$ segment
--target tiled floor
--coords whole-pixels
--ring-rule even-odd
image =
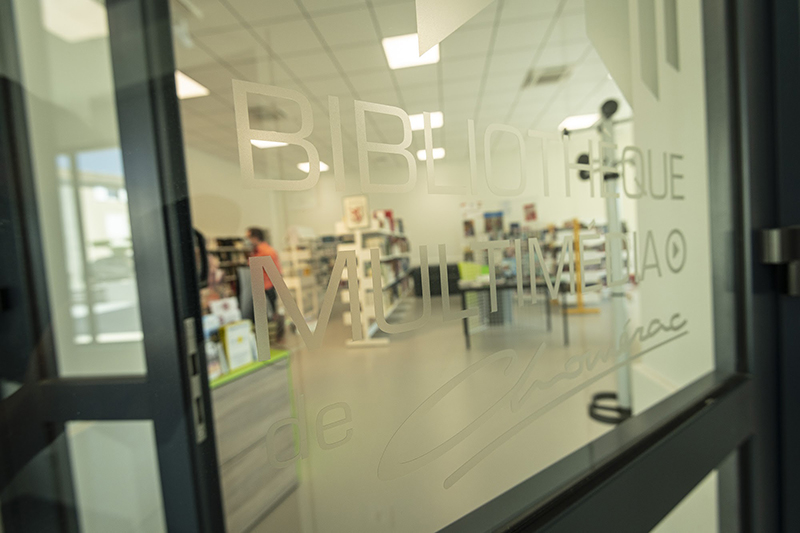
[[[609,349],[613,339],[610,306],[602,302],[600,314],[569,316],[570,346],[564,346],[560,308],[553,307],[553,331],[547,332],[543,304],[515,309],[512,324],[489,327],[472,335],[472,349],[465,348],[462,321],[442,322],[440,299],[434,297],[432,316],[427,325],[415,331],[391,336],[387,346],[363,348],[345,347],[350,330],[334,317],[330,322],[322,349],[307,351],[297,335],[288,340],[294,347],[292,370],[295,400],[302,394],[308,438],[308,457],[298,463],[299,488],[253,530],[315,533],[369,531],[423,532],[437,530],[611,429],[588,418],[587,407],[594,392],[616,389],[616,372],[603,373],[613,362],[600,362],[591,370],[568,358]],[[349,441],[328,451],[320,447],[315,429],[320,409],[339,402],[347,403],[352,414],[351,424],[325,432],[328,442],[344,438],[346,428],[353,429]],[[421,300],[408,297],[392,321],[411,321],[421,313]],[[334,422],[343,411],[335,410],[322,423]],[[522,373],[541,344],[529,373]],[[455,308],[461,305],[458,298],[452,299]]]

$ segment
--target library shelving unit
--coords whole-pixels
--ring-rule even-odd
[[[359,341],[348,341],[349,346],[365,346],[389,343],[388,337],[374,338],[379,328],[375,317],[374,298],[383,298],[385,316],[388,320],[398,308],[403,297],[407,295],[411,289],[409,240],[405,235],[385,228],[373,228],[349,230],[342,228],[337,233],[341,241],[337,247],[339,251],[352,250],[356,252],[358,267],[358,289],[363,340]],[[380,249],[380,265],[382,284],[381,295],[376,294],[373,286],[372,271],[377,266],[372,264],[370,250],[376,248]],[[350,311],[345,311],[343,315],[344,324],[350,327],[352,318]],[[343,290],[340,294],[343,302],[349,305],[349,291]],[[347,269],[342,274],[342,280],[347,280]]]
[[[586,277],[585,283],[589,285],[600,284],[607,286],[607,279],[606,250],[604,241],[586,240],[585,245],[582,239],[582,230],[587,230],[591,226],[577,220],[573,220],[561,227],[551,226],[544,238],[543,252],[549,257],[549,268],[551,276],[556,273],[563,243],[566,236],[572,237],[574,246],[576,241],[584,248],[584,256],[586,260],[600,259],[600,263],[593,264],[583,269],[583,273]],[[579,291],[576,295],[568,294],[567,301],[578,307],[569,309],[571,313],[581,314],[586,312],[590,313],[597,312],[583,305],[584,300],[591,303],[597,303],[602,296],[600,292],[584,294]],[[596,224],[595,229],[601,234],[607,233],[609,227],[605,224]],[[622,264],[625,265],[628,261],[628,249],[622,249]],[[576,266],[579,269],[579,247],[574,247]],[[576,276],[576,285],[580,285],[580,271]],[[565,265],[564,273],[569,276],[569,267]],[[627,234],[624,223],[623,224],[623,233]]]
[[[287,238],[288,248],[279,254],[287,288],[292,292],[296,302],[307,322],[316,322],[319,312],[319,296],[321,284],[317,274],[322,268],[319,241],[310,229],[298,227],[293,227],[288,232]]]
[[[219,263],[219,268],[224,272],[222,281],[231,287],[234,295],[236,294],[237,268],[243,267],[248,268],[248,259],[250,252],[250,248],[246,239],[238,237],[219,237],[209,240],[207,244],[207,252],[218,259]]]

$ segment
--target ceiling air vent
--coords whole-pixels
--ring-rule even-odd
[[[567,77],[571,71],[570,67],[564,65],[560,66],[547,67],[539,69],[530,69],[527,74],[523,83],[522,87],[527,88],[532,86],[550,84],[556,83]]]

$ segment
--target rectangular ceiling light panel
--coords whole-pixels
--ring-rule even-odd
[[[263,149],[270,148],[287,146],[287,143],[275,141],[271,141],[259,140],[251,139],[251,144],[256,147]]]
[[[422,113],[409,116],[411,125],[411,130],[415,131],[424,130],[424,118]],[[431,112],[431,128],[435,129],[443,127],[443,113],[438,111],[436,112]]]
[[[433,148],[432,153],[433,151],[433,159],[436,160],[444,158],[445,154],[445,148]],[[426,161],[427,157],[427,153],[425,149],[417,151],[417,156],[418,160],[422,161]]]
[[[422,55],[419,55],[418,36],[415,32],[415,34],[410,34],[384,38],[382,43],[389,67],[394,70],[399,69],[423,65],[438,63],[440,58],[438,44]]]
[[[585,129],[593,126],[600,118],[600,114],[594,113],[596,114],[578,115],[569,117],[560,123],[558,127],[559,131],[568,130],[568,131]]]
[[[307,174],[310,170],[310,162],[302,162],[297,165],[298,169]],[[324,172],[329,170],[329,166],[324,162],[320,161],[320,172]]]
[[[187,99],[206,96],[210,93],[209,89],[190,77],[179,70],[175,72],[175,77],[176,89],[179,99]]]

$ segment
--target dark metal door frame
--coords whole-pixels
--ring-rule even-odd
[[[22,82],[11,0],[0,0],[0,40],[2,53],[0,126],[2,186],[13,194],[11,202],[0,202],[0,219],[14,230],[2,236],[10,238],[9,269],[12,286],[3,292],[2,321],[14,319],[26,336],[19,350],[0,364],[16,363],[14,379],[22,385],[0,403],[0,456],[1,490],[37,453],[62,437],[66,422],[74,420],[153,420],[166,523],[169,531],[216,532],[224,530],[213,425],[201,329],[193,328],[194,339],[187,336],[186,319],[199,319],[200,307],[174,74],[169,3],[157,0],[108,0],[109,35],[133,243],[140,304],[147,374],[139,377],[57,378],[43,265],[28,134],[24,104],[28,94]],[[5,531],[15,531],[34,518],[35,509],[3,501]],[[78,525],[74,500],[49,521],[49,526],[72,532]],[[199,438],[194,423],[196,415],[205,420],[205,438]],[[197,406],[197,383],[192,391],[192,371],[200,385],[202,402]],[[70,472],[53,472],[52,484]],[[60,480],[71,491],[71,479]]]
[[[777,188],[778,204],[776,227],[783,227],[800,225],[800,174],[798,170],[798,148],[800,144],[800,50],[800,1],[777,0],[772,15],[773,31],[771,44],[775,52],[775,106],[779,111],[776,115],[776,132]],[[780,474],[783,532],[800,531],[800,508],[797,504],[800,499],[800,443],[800,391],[797,381],[800,376],[800,336],[797,332],[800,321],[800,298],[780,296],[778,301],[779,311],[779,341],[781,353],[779,365],[780,384]]]

